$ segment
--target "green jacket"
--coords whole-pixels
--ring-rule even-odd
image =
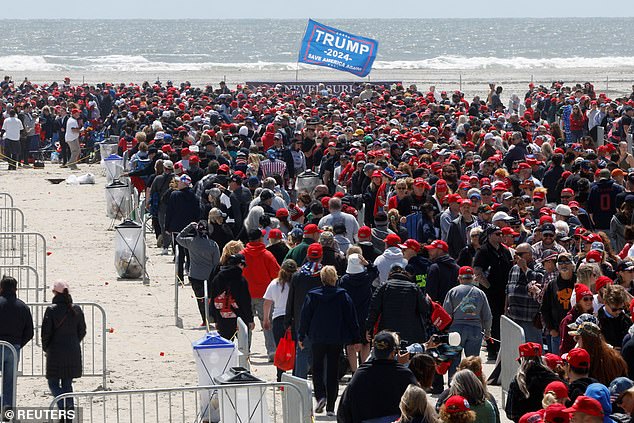
[[[285,257],[285,259],[293,259],[299,267],[303,264],[306,257],[307,253],[308,246],[316,241],[310,238],[303,238],[302,242],[290,250]]]

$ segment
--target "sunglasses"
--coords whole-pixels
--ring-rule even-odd
[[[585,296],[580,299],[583,301],[591,301],[593,300],[593,296]]]
[[[624,311],[627,309],[624,307],[614,307],[608,304],[608,305],[612,311],[617,312]]]
[[[563,264],[568,265],[573,263],[569,260],[561,260],[556,263],[561,264]]]
[[[569,196],[561,196],[561,199],[570,199],[573,197]]]

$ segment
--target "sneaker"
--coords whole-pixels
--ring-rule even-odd
[[[59,166],[61,167],[59,168],[65,168],[69,167],[65,164],[63,164]]]
[[[322,398],[317,401],[317,404],[315,408],[315,413],[321,413],[323,412],[327,402],[325,398]]]
[[[158,248],[162,247],[163,243],[163,236],[164,235],[160,234],[157,239],[156,244]]]
[[[328,411],[327,410],[326,415],[330,417],[336,416],[336,415],[334,411]]]
[[[162,255],[167,255],[169,254],[168,249],[169,248],[163,248],[161,253],[159,254]]]

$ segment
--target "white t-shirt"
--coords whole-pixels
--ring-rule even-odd
[[[282,286],[278,284],[278,280],[276,277],[268,286],[263,297],[266,301],[267,300],[273,301],[274,305],[273,313],[272,315],[273,319],[285,315],[286,306],[289,292],[291,289],[286,283],[282,292]]]
[[[2,130],[6,131],[3,138],[15,141],[20,141],[20,131],[24,129],[22,122],[16,117],[8,117],[3,123]]]
[[[69,117],[68,121],[67,122],[65,136],[65,142],[77,140],[79,136],[79,134],[71,130],[75,128],[79,129],[80,127],[78,121],[72,117]]]

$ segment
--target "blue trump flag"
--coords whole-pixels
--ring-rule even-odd
[[[348,33],[319,23],[313,20],[309,20],[300,51],[298,62],[329,67],[348,72],[361,77],[368,75],[375,59],[378,47],[378,41]]]

